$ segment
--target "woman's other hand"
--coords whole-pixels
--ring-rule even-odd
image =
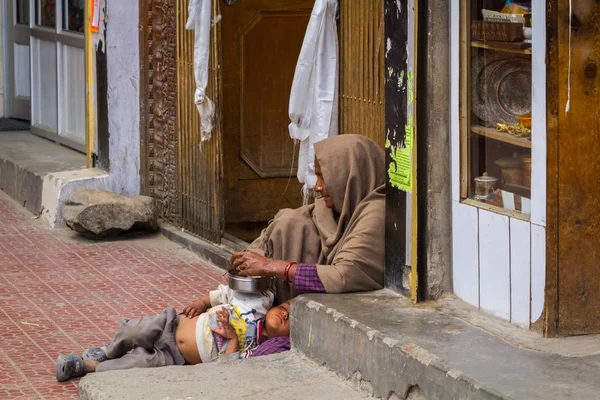
[[[229,340],[236,338],[237,340],[237,335],[234,328],[229,322],[229,314],[228,310],[224,307],[220,308],[222,309],[216,311],[217,317],[217,321],[219,326],[215,328],[211,328],[212,331],[226,339]]]
[[[247,251],[245,252],[237,252],[232,255],[231,259],[231,263],[240,276],[271,276],[269,269],[269,265],[273,260],[252,252]]]

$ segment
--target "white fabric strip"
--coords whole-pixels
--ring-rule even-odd
[[[291,120],[289,131],[291,138],[300,142],[297,178],[304,184],[303,190],[305,204],[308,200],[310,189],[314,188],[317,179],[314,173],[314,144],[330,136],[338,135],[338,48],[336,18],[338,4],[338,0],[316,0],[307,29],[296,68],[290,96],[289,109],[289,116]]]
[[[201,141],[209,140],[214,127],[215,111],[214,103],[205,94],[206,87],[208,83],[208,73],[210,49],[211,13],[212,0],[190,0],[188,6],[188,19],[186,23],[186,30],[195,30],[194,45],[194,72],[196,84],[196,90],[194,96],[194,102],[197,106],[201,121]]]

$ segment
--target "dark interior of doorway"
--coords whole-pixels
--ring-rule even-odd
[[[234,237],[248,244],[252,242],[259,236],[263,229],[267,227],[269,221],[256,221],[254,222],[246,222],[232,223],[226,224],[225,228],[225,232]]]
[[[15,131],[26,131],[30,129],[30,122],[24,120],[9,118],[0,118],[0,131],[6,132]]]
[[[271,0],[267,2],[257,2],[249,0],[238,0],[233,5],[221,7],[222,73],[223,151],[224,215],[225,235],[250,243],[256,238],[280,209],[296,208],[302,205],[302,185],[296,178],[299,146],[295,145],[288,132],[289,117],[288,108],[290,93],[298,58],[315,0]]]

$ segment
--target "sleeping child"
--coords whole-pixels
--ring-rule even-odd
[[[211,291],[209,295],[198,299],[188,306],[179,315],[171,306],[160,314],[133,319],[123,319],[115,336],[111,343],[105,346],[88,349],[81,356],[77,354],[60,355],[56,362],[56,379],[61,382],[93,372],[134,368],[145,368],[187,364],[191,365],[212,362],[222,357],[231,358],[244,358],[281,352],[290,349],[289,332],[289,301],[271,309],[274,297],[270,291],[255,293],[244,293],[233,290],[225,285],[220,285],[217,290]]]

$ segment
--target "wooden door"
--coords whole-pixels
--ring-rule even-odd
[[[569,19],[569,0],[559,0],[548,6],[550,25],[549,34],[548,115],[548,250],[547,285],[548,334],[570,335],[600,332],[600,129],[600,3],[596,1],[572,2],[572,15]]]
[[[306,30],[314,0],[238,0],[231,6],[222,5],[222,45],[224,153],[226,203],[225,214],[227,224],[252,223],[269,221],[280,208],[293,208],[302,205],[301,186],[296,178],[297,150],[288,133],[288,104],[295,68]]]
[[[177,194],[181,228],[185,230],[217,243],[221,240],[223,233],[222,147],[221,86],[221,74],[219,67],[220,24],[213,24],[211,31],[209,70],[209,78],[205,93],[215,104],[216,122],[210,139],[201,143],[201,125],[198,110],[193,101],[196,86],[194,78],[194,52],[190,50],[194,47],[194,31],[185,28],[188,17],[188,0],[177,0],[177,81],[178,171]],[[212,0],[212,14],[214,20],[220,14],[221,1]]]
[[[339,8],[340,20],[338,26],[340,40],[339,45],[340,76],[339,87],[339,121],[340,133],[347,134],[358,134],[366,136],[373,140],[383,148],[385,143],[385,96],[384,5],[384,0],[354,0],[350,1],[340,1]]]

